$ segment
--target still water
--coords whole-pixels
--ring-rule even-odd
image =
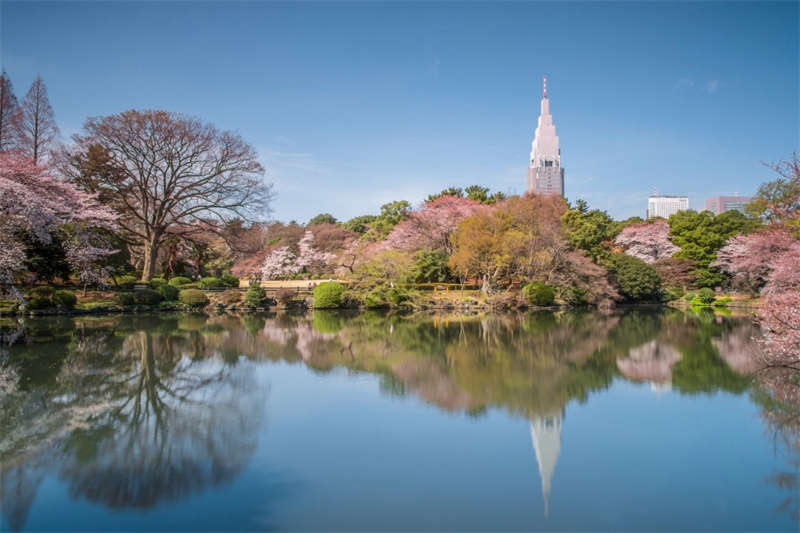
[[[770,422],[769,405],[750,378],[757,328],[747,319],[642,309],[610,313],[546,313],[451,317],[319,312],[307,315],[223,316],[121,316],[3,321],[0,357],[0,462],[2,531],[229,530],[588,530],[797,531],[797,458]]]

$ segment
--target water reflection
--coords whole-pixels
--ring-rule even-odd
[[[255,451],[268,393],[267,384],[256,379],[256,367],[270,361],[300,363],[321,374],[338,367],[379,376],[384,394],[413,395],[440,409],[480,417],[489,409],[499,409],[528,420],[546,515],[561,446],[562,428],[570,401],[587,402],[593,393],[608,388],[615,379],[647,383],[658,393],[707,394],[723,391],[739,394],[749,390],[756,328],[749,319],[686,314],[675,310],[637,310],[611,313],[536,313],[457,317],[425,316],[403,317],[370,312],[359,314],[318,311],[308,315],[131,317],[32,320],[0,323],[3,343],[0,359],[0,473],[2,480],[2,513],[12,530],[22,529],[43,477],[52,472],[67,484],[71,495],[111,508],[148,508],[160,503],[185,500],[202,489],[228,483],[243,471]],[[798,405],[789,378],[774,377],[772,391],[758,396],[765,418],[790,436],[798,425],[797,411],[779,414],[775,405]],[[779,474],[773,481],[791,490],[797,488],[797,476]],[[784,506],[797,515],[797,498]]]
[[[180,320],[114,319],[65,323],[29,322],[24,341],[8,349],[3,372],[17,383],[2,399],[2,427],[10,429],[4,432],[0,449],[2,464],[2,509],[12,530],[21,529],[40,482],[47,471],[53,471],[68,484],[70,494],[114,508],[147,507],[163,501],[176,501],[204,488],[229,481],[241,471],[255,448],[257,431],[263,416],[265,389],[257,387],[248,364],[232,365],[221,360],[209,347],[202,332],[183,330]]]

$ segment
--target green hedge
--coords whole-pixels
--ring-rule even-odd
[[[180,276],[176,276],[176,277],[171,278],[168,283],[172,286],[179,287],[190,283],[193,281],[189,278]]]
[[[186,289],[179,292],[178,300],[182,303],[194,307],[202,307],[208,304],[209,300],[203,291],[196,289]]]
[[[225,286],[233,288],[238,288],[240,283],[239,282],[239,278],[230,274],[222,275],[222,280]]]
[[[176,301],[178,298],[179,290],[177,287],[167,284],[157,286],[156,290],[161,296],[164,301]]]
[[[327,308],[337,308],[342,306],[344,301],[343,296],[346,288],[343,284],[336,282],[322,282],[314,288],[313,294],[314,308],[324,309]]]
[[[134,304],[134,298],[132,292],[121,292],[117,294],[117,300],[120,305],[125,306]]]
[[[640,259],[624,254],[613,254],[611,258],[611,269],[615,276],[622,295],[630,301],[649,301],[661,299],[661,277],[655,269]]]
[[[133,293],[133,302],[138,305],[155,305],[161,302],[162,298],[161,294],[155,290],[149,289],[143,289],[141,290],[135,290]]]
[[[115,278],[116,284],[120,287],[124,289],[130,289],[134,287],[139,282],[139,278],[131,275],[123,275]]]
[[[154,289],[156,289],[161,286],[167,284],[167,280],[165,278],[159,277],[153,277],[149,282],[150,287]]]
[[[538,306],[549,306],[553,304],[555,299],[555,292],[552,287],[544,283],[538,282],[532,282],[525,286],[522,290],[523,295],[529,305]]]
[[[53,304],[55,305],[64,307],[68,309],[73,309],[77,302],[77,298],[75,294],[70,291],[66,290],[57,290],[53,293],[52,300]]]
[[[27,309],[32,310],[36,310],[49,308],[53,307],[52,301],[48,298],[44,298],[34,297],[27,301]]]
[[[697,297],[698,300],[704,304],[707,305],[713,304],[716,298],[715,291],[709,288],[705,287],[699,290]]]
[[[200,288],[206,289],[221,288],[225,286],[223,280],[217,277],[202,277],[199,281]]]
[[[45,299],[49,300],[53,294],[54,290],[52,287],[46,286],[42,286],[31,289],[28,294],[30,298],[34,298]]]

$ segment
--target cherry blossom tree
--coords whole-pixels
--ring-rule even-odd
[[[748,235],[736,235],[718,252],[717,267],[731,275],[736,286],[756,292],[760,289],[764,299],[758,317],[764,334],[762,343],[764,363],[770,366],[786,366],[800,371],[800,239],[793,236],[791,226],[775,223],[769,227]]]
[[[14,286],[17,278],[24,269],[24,246],[21,239],[26,236],[35,241],[47,244],[51,242],[55,233],[63,230],[64,224],[79,223],[86,228],[106,228],[111,229],[115,227],[115,216],[113,212],[98,203],[93,195],[80,191],[72,185],[56,177],[50,168],[33,164],[31,160],[19,153],[0,153],[0,250],[0,281],[6,290],[16,294]]]
[[[274,250],[267,255],[262,265],[261,274],[263,279],[271,280],[284,278],[298,273],[300,269],[297,263],[297,256],[291,251],[289,246],[285,246]]]
[[[786,254],[797,254],[798,241],[791,233],[789,229],[783,226],[775,225],[747,235],[737,235],[728,240],[727,244],[717,252],[717,260],[710,266],[715,266],[731,276],[732,283],[735,288],[756,293],[765,287],[775,267],[782,263],[778,260]]]
[[[792,368],[796,371],[800,371],[800,287],[795,287],[794,289],[767,295],[766,299],[759,312],[759,321],[763,331],[762,347],[764,351],[764,362],[769,366],[780,366]]]
[[[645,222],[628,226],[623,229],[615,240],[615,244],[622,247],[625,253],[651,264],[663,259],[670,257],[680,249],[669,238],[669,225],[667,221],[661,219],[650,222]]]
[[[299,252],[296,259],[296,265],[299,271],[317,272],[326,268],[329,263],[335,258],[334,254],[319,250],[315,245],[314,234],[308,229],[298,243],[298,248]]]
[[[395,226],[389,234],[383,244],[384,249],[409,250],[425,249],[445,251],[449,255],[453,253],[454,247],[452,238],[462,220],[479,212],[488,209],[486,205],[472,199],[446,195],[435,198],[423,204],[421,208],[410,213],[408,217]]]
[[[113,268],[105,263],[106,257],[118,253],[118,250],[112,249],[95,234],[85,230],[80,232],[65,244],[67,262],[76,274],[83,287],[84,296],[89,285],[97,285],[104,286],[108,284],[108,279],[113,273]]]

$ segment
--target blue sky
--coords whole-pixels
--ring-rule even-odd
[[[798,4],[794,2],[634,3],[426,3],[106,2],[0,3],[0,56],[20,98],[38,72],[44,78],[64,137],[79,131],[85,118],[133,108],[160,108],[188,113],[238,132],[257,149],[277,192],[273,217],[303,221],[322,211],[343,219],[377,210],[383,202],[404,198],[414,203],[447,186],[480,183],[505,192],[523,193],[529,150],[538,115],[542,76],[547,74],[551,108],[560,138],[568,199],[582,198],[618,217],[644,214],[648,193],[688,194],[693,207],[704,207],[705,197],[725,193],[750,194],[772,174],[760,164],[784,158],[798,148]]]

